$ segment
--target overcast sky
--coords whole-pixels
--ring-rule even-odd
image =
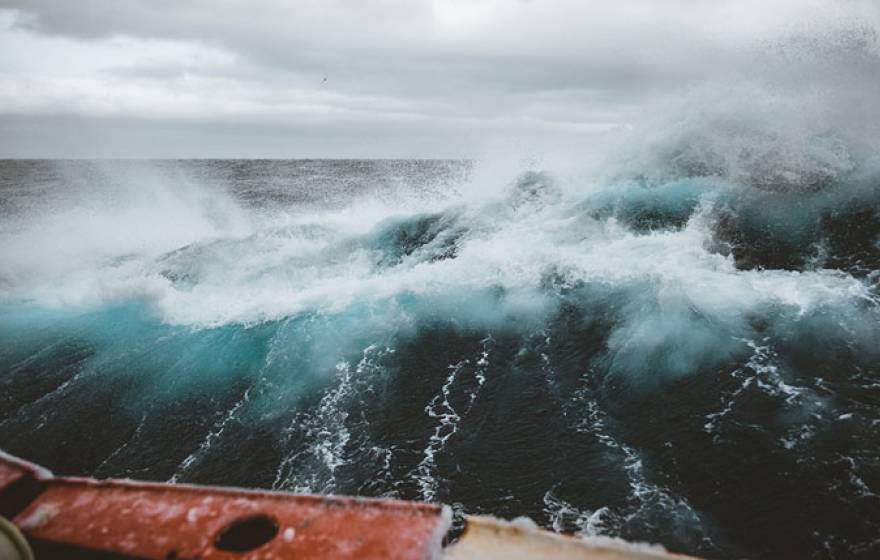
[[[619,0],[605,2],[578,0],[0,0],[0,157],[474,157],[501,145],[579,144],[607,131],[636,125],[664,101],[710,83],[730,83],[770,76],[784,86],[787,69],[800,65],[799,79],[836,79],[827,69],[856,54],[868,60],[868,71],[879,69],[880,0]],[[811,53],[821,53],[820,72]]]

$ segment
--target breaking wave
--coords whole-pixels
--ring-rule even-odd
[[[600,168],[574,175],[536,168],[489,174],[476,162],[192,162],[160,163],[4,162],[4,223],[0,232],[0,444],[60,472],[444,501],[465,512],[532,517],[553,529],[663,543],[671,549],[713,556],[804,557],[817,551],[854,556],[876,553],[880,535],[880,447],[875,436],[880,418],[880,158],[868,141],[827,128],[786,127],[776,104],[669,121]]]

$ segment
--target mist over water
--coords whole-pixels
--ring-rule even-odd
[[[599,167],[451,161],[7,161],[0,164],[0,342],[0,447],[63,473],[442,501],[462,512],[528,517],[555,530],[663,543],[672,550],[715,557],[868,558],[880,553],[880,306],[880,157],[874,136],[819,103],[747,97],[706,111],[697,104],[633,135]]]

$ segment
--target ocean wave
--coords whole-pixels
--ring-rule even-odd
[[[145,171],[86,165],[90,180],[70,180],[84,164],[56,171],[79,189],[59,196],[38,188],[0,230],[0,364],[0,440],[5,447],[61,471],[448,501],[469,512],[533,516],[555,529],[663,542],[672,549],[707,554],[769,556],[784,549],[779,533],[803,551],[827,545],[839,551],[868,550],[880,531],[876,513],[880,374],[880,163],[865,139],[795,127],[788,108],[780,118],[765,120],[779,104],[756,103],[757,110],[685,117],[587,177],[532,168],[487,182],[477,163],[447,162],[458,179],[449,188],[421,190],[418,180],[388,197],[373,196],[380,188],[352,187],[328,202],[313,193],[291,201],[272,189],[213,187],[192,180],[169,182]],[[325,162],[328,176],[347,173],[348,162]]]

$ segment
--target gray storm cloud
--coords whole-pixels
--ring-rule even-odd
[[[573,143],[593,141],[605,131],[639,123],[664,103],[708,84],[763,83],[784,92],[826,88],[875,89],[880,69],[880,9],[875,1],[695,2],[634,0],[604,4],[557,0],[509,1],[261,1],[255,2],[66,0],[0,0],[0,153],[6,156],[162,157],[245,156],[302,157],[475,157],[496,142]]]

